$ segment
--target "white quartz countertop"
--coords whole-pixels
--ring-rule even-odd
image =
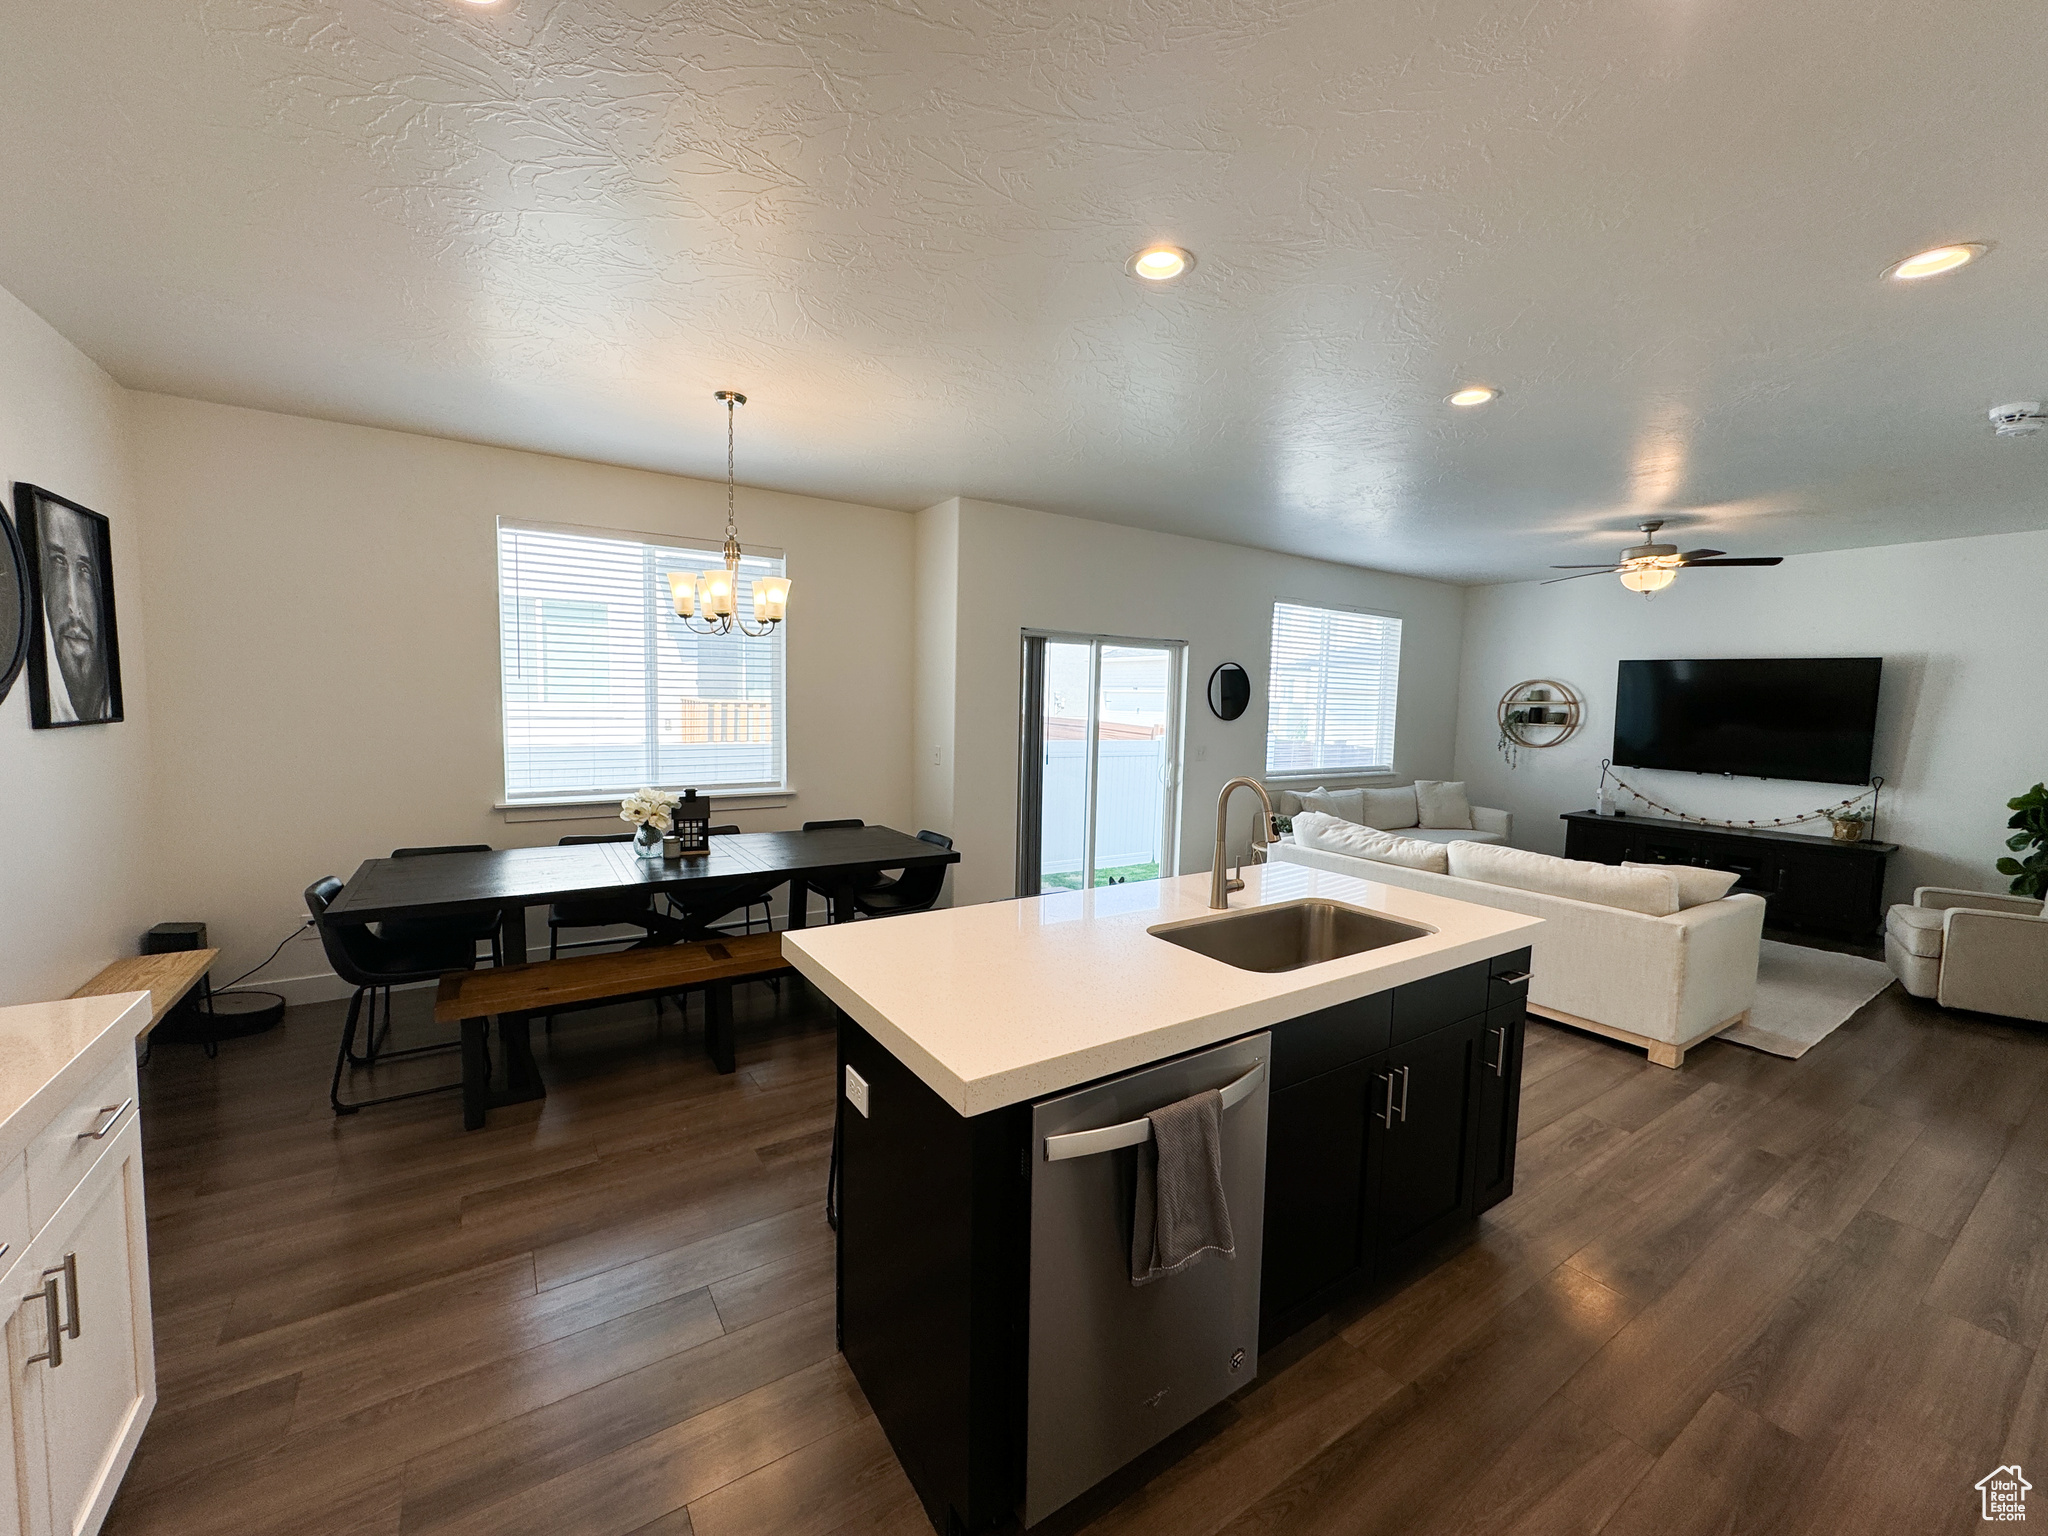
[[[0,1007],[0,1165],[14,1157],[125,1051],[133,1054],[135,1039],[151,1018],[151,996],[147,991]]]
[[[1528,945],[1544,920],[1299,865],[1273,864],[1245,868],[1246,889],[1230,896],[1233,909],[1318,896],[1435,928],[1429,936],[1279,974],[1243,971],[1147,933],[1164,922],[1206,915],[1210,877],[1205,874],[787,932],[782,945],[790,962],[963,1116],[1037,1098]]]

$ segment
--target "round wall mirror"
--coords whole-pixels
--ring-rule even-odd
[[[1216,667],[1209,678],[1207,696],[1210,709],[1219,719],[1230,721],[1239,718],[1248,706],[1251,694],[1250,680],[1244,668],[1235,662],[1225,662]]]

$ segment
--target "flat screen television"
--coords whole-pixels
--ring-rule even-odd
[[[1619,665],[1612,761],[1618,766],[1845,784],[1865,784],[1870,778],[1881,657],[1623,660]]]

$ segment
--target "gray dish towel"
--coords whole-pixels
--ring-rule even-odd
[[[1180,1272],[1211,1252],[1234,1258],[1235,1240],[1222,1179],[1221,1096],[1211,1089],[1150,1113],[1152,1139],[1138,1148],[1131,1261],[1132,1285],[1143,1285]]]

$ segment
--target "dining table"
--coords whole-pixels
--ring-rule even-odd
[[[330,922],[367,923],[447,916],[497,914],[500,964],[526,963],[531,945],[529,914],[556,904],[645,893],[668,897],[672,912],[651,911],[647,943],[684,942],[706,936],[718,919],[782,886],[789,887],[788,927],[805,927],[812,888],[826,896],[835,921],[852,916],[854,890],[864,879],[892,870],[958,863],[959,853],[882,825],[715,835],[706,854],[675,859],[642,858],[632,843],[619,841],[365,860],[327,908]]]
[[[788,927],[806,927],[811,889],[826,895],[835,922],[851,918],[856,887],[887,871],[957,863],[960,855],[952,849],[880,825],[714,835],[706,854],[675,859],[643,858],[631,842],[614,841],[366,860],[327,906],[326,920],[350,925],[435,917],[496,915],[499,965],[525,964],[530,952],[529,914],[556,904],[645,893],[667,897],[668,912],[655,902],[633,920],[647,932],[637,945],[652,946],[716,937],[712,924],[783,886],[789,887]],[[464,1094],[474,1085],[480,1103],[492,1108],[546,1097],[524,1014],[500,1017],[502,1090],[489,1087],[494,1074],[480,1043],[464,1032]]]

